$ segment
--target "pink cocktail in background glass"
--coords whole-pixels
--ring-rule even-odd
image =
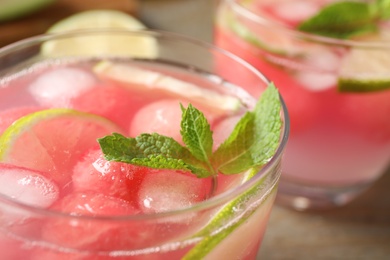
[[[283,106],[281,117],[285,120],[275,156],[251,178],[247,173],[203,179],[184,171],[155,169],[118,162],[108,161],[104,158],[96,140],[113,132],[133,137],[141,133],[157,132],[174,138],[177,142],[182,143],[180,134],[181,104],[186,107],[190,103],[203,111],[214,132],[215,146],[222,142],[242,114],[253,107],[255,99],[246,92],[246,88],[266,88],[268,82],[259,72],[235,56],[203,43],[168,33],[103,30],[93,30],[64,34],[39,36],[0,49],[0,259],[197,259],[201,257],[208,259],[255,259],[267,222],[276,193],[280,172],[281,156],[288,136],[288,120]],[[220,70],[220,60],[228,62],[247,79],[240,83],[240,78]],[[135,51],[131,43],[140,39],[151,46],[146,53]],[[97,49],[90,45],[103,40],[105,48]],[[72,48],[52,49],[70,41]]]
[[[283,0],[277,1],[257,0],[251,1],[225,0],[220,2],[216,15],[215,34],[215,43],[248,61],[276,83],[286,103],[291,120],[291,135],[286,150],[282,181],[279,192],[279,201],[283,204],[299,209],[318,208],[329,208],[346,204],[367,188],[384,173],[389,164],[390,156],[390,100],[388,60],[390,60],[390,25],[385,21],[378,25],[378,30],[370,34],[346,40],[315,35],[296,30],[298,24],[312,16],[329,4],[342,1],[321,1]]]

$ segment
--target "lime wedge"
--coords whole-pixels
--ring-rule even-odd
[[[373,49],[354,48],[343,58],[339,74],[338,86],[340,91],[345,92],[365,92],[382,90],[390,88],[390,49],[379,49],[381,48]]]
[[[86,34],[85,37],[79,36],[66,39],[51,40],[47,42],[42,46],[41,53],[46,56],[91,55],[105,55],[103,54],[126,56],[146,58],[153,58],[157,56],[157,45],[155,40],[152,36],[119,34],[107,36],[108,35],[96,35],[92,36]],[[146,28],[139,20],[128,14],[119,11],[109,10],[92,10],[75,14],[58,22],[48,29],[48,33],[58,33],[86,29],[97,29],[110,28],[130,30],[141,30]]]
[[[209,89],[202,88],[196,85],[154,71],[142,69],[134,66],[114,63],[104,61],[99,63],[94,67],[94,71],[99,77],[115,81],[121,83],[130,88],[136,88],[148,90],[155,89],[166,91],[177,96],[183,97],[194,102],[218,111],[227,112],[234,112],[239,110],[243,105],[239,99],[233,96],[225,95]]]
[[[4,0],[0,1],[0,21],[2,21],[14,19],[30,13],[32,13],[46,6],[55,1],[53,0],[28,0],[30,1],[22,0]]]
[[[20,118],[7,128],[0,137],[0,162],[8,163],[44,172],[49,172],[54,180],[61,184],[64,184],[70,181],[72,169],[77,160],[88,150],[98,145],[97,139],[114,132],[121,132],[120,128],[115,124],[105,118],[92,114],[77,111],[70,109],[48,109],[32,113]]]

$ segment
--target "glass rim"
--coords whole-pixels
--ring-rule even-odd
[[[304,40],[311,41],[315,43],[330,45],[335,45],[348,47],[371,48],[381,48],[386,49],[390,48],[390,42],[385,40],[367,41],[363,41],[348,39],[340,39],[324,36],[313,34],[311,33],[298,31],[293,28],[284,25],[275,21],[273,21],[262,15],[254,12],[239,2],[242,0],[221,0],[228,3],[236,13],[256,23],[272,27],[276,30],[293,36],[294,37],[298,37]]]
[[[221,206],[231,200],[253,187],[264,177],[269,174],[273,167],[277,164],[281,157],[285,148],[288,139],[290,128],[289,130],[290,121],[286,105],[281,95],[279,95],[281,102],[282,131],[276,152],[268,162],[258,171],[256,175],[247,181],[227,190],[215,196],[187,207],[164,212],[132,215],[98,216],[79,215],[77,216],[67,213],[49,209],[37,207],[20,202],[0,193],[0,204],[7,204],[36,214],[56,217],[81,219],[99,221],[112,221],[147,220],[171,217],[191,212],[205,210],[215,207]],[[107,33],[111,34],[120,33],[144,35],[148,35],[156,37],[167,37],[189,43],[208,50],[208,52],[217,52],[239,64],[247,69],[261,81],[267,85],[271,82],[259,71],[247,62],[235,55],[210,43],[177,33],[151,29],[142,29],[138,30],[120,29],[104,28],[106,29],[85,29],[59,33],[47,33],[27,38],[10,44],[0,48],[0,59],[9,52],[17,51],[21,49],[43,43],[49,40],[66,37],[71,37],[88,34],[96,34]],[[267,185],[267,194],[275,187],[280,176],[278,175],[269,187]]]

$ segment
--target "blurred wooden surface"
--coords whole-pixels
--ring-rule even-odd
[[[298,212],[276,206],[273,210],[265,238],[259,254],[259,259],[266,260],[329,260],[337,259],[344,260],[390,260],[390,170],[370,189],[350,204],[345,207],[329,211],[306,213]],[[168,30],[189,35],[208,41],[212,41],[212,16],[215,0],[140,0],[137,8],[137,2],[130,0],[59,0],[55,3],[39,12],[16,21],[0,24],[0,46],[30,36],[45,32],[49,26],[60,19],[77,12],[88,9],[106,8],[120,10],[137,15],[149,28]]]
[[[0,23],[0,47],[24,38],[44,33],[52,25],[56,22],[75,13],[86,10],[95,9],[109,9],[120,10],[132,14],[136,14],[138,5],[138,0],[57,0],[52,4],[30,15],[25,16],[19,19],[6,22]],[[1,7],[1,0],[0,2],[0,9]]]
[[[347,260],[390,260],[390,168],[385,175],[372,187],[351,203],[344,207],[332,210],[320,212],[297,212],[277,206],[273,210],[265,237],[257,259],[274,260],[330,260],[334,259]]]

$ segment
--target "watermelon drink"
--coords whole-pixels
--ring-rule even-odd
[[[363,2],[310,0],[255,0],[251,1],[225,0],[220,3],[216,17],[215,36],[216,45],[226,49],[245,59],[265,74],[268,78],[276,83],[286,103],[291,121],[291,135],[286,150],[283,168],[283,175],[277,200],[282,204],[299,210],[310,209],[325,209],[344,205],[367,188],[384,173],[389,164],[390,154],[390,66],[390,29],[387,11],[389,7],[382,1]],[[358,25],[352,21],[362,21]],[[373,16],[368,10],[374,10]]]
[[[0,259],[196,259],[255,259],[274,200],[281,171],[281,158],[288,134],[288,117],[277,91],[259,72],[237,57],[204,43],[171,34],[147,31],[110,30],[106,29],[46,35],[25,40],[4,48],[0,52],[0,184]],[[263,90],[259,102],[245,90],[255,86],[243,85],[229,74],[223,75],[213,61],[227,60],[251,82]],[[195,147],[202,148],[213,161],[205,168],[196,155]],[[236,151],[252,155],[254,164],[247,167],[247,159],[238,162],[231,158]],[[259,145],[247,146],[240,140],[251,140]],[[262,146],[259,156],[248,150]],[[208,177],[208,166],[219,171]],[[212,136],[213,143],[201,135]],[[254,137],[259,132],[265,139]],[[235,149],[226,149],[233,144]],[[215,168],[218,163],[224,167]]]

